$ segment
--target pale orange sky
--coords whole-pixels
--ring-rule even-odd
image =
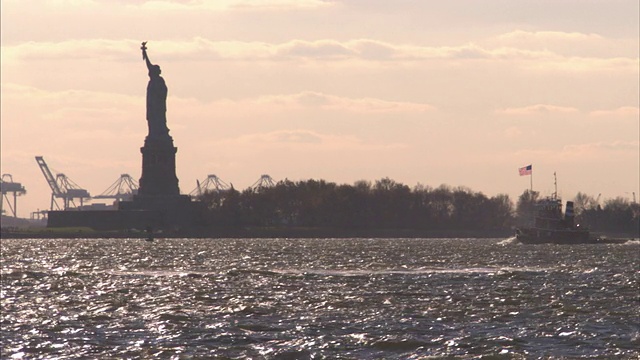
[[[529,185],[529,177],[518,177],[518,167],[533,164],[533,188],[547,195],[553,191],[553,173],[557,171],[559,192],[567,200],[580,191],[608,198],[640,195],[639,35],[638,0],[423,1],[353,0],[138,1],[64,0],[34,1],[3,0],[1,4],[1,171],[26,186],[28,193],[18,199],[18,215],[27,218],[32,211],[49,208],[50,190],[33,157],[41,154],[55,173],[64,173],[94,196],[104,191],[124,172],[140,178],[142,145],[147,131],[145,112],[146,68],[140,53],[140,42],[147,40],[151,62],[160,65],[169,89],[167,121],[178,150],[176,167],[182,193],[188,193],[211,173],[238,189],[246,189],[264,173],[278,180],[322,179],[342,184],[388,177],[412,187],[417,184],[465,186],[488,195],[508,193],[514,201]]]

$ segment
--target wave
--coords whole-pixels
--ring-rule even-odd
[[[125,271],[115,270],[113,271],[108,271],[106,272],[113,275],[122,276],[134,276],[157,277],[193,277],[191,278],[203,277],[209,275],[215,275],[214,273],[202,271],[176,270],[137,270]]]
[[[495,275],[518,273],[542,273],[550,270],[546,268],[524,267],[520,268],[512,267],[479,267],[457,268],[428,267],[430,268],[400,269],[272,269],[268,270],[262,269],[234,269],[226,271],[226,275],[233,277],[252,275],[263,276],[267,277],[274,276],[294,276],[298,277],[305,276],[334,277],[361,277],[395,275],[418,275],[441,274],[497,274]],[[178,270],[140,270],[138,271],[109,271],[110,274],[121,276],[175,277],[186,277],[195,278],[224,275],[223,273],[200,271]]]
[[[4,280],[8,280],[29,279],[27,278],[36,279],[40,279],[46,277],[50,275],[49,273],[40,271],[22,270],[16,270],[14,271],[2,271],[0,274],[0,279]]]
[[[427,268],[405,269],[380,269],[376,270],[370,269],[302,269],[287,269],[273,270],[274,273],[285,275],[304,275],[327,276],[357,277],[360,276],[385,275],[412,275],[435,274],[493,274],[523,272],[544,272],[549,269],[543,268],[537,268],[525,267],[521,268],[507,267],[470,267],[468,268]]]

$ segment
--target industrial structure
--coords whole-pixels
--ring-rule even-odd
[[[80,202],[80,207],[82,207],[85,199],[90,199],[91,197],[88,191],[81,188],[64,174],[58,173],[55,178],[49,168],[42,156],[36,156],[35,158],[46,180],[52,191],[51,198],[51,204],[50,208],[53,212],[55,204],[55,209],[60,210],[67,210],[73,207],[77,207],[73,199],[78,199]],[[63,199],[63,207],[61,208],[55,198]]]
[[[220,192],[227,191],[232,187],[217,176],[213,174],[209,174],[205,180],[201,182],[197,180],[197,187],[188,194],[193,197],[198,197],[207,192]]]
[[[275,182],[274,181],[269,175],[263,174],[255,183],[251,185],[251,189],[255,191],[265,188],[275,186]]]
[[[39,210],[30,213],[30,219],[33,220],[38,220],[47,219],[48,211],[46,210],[41,210],[37,209]]]
[[[137,194],[138,190],[138,183],[128,174],[121,174],[120,178],[117,180],[102,193],[98,196],[94,196],[93,199],[115,199],[116,201],[131,200],[133,196]]]
[[[15,218],[17,217],[17,197],[26,194],[26,190],[21,183],[13,182],[12,174],[3,174],[0,183],[0,192],[2,197],[0,200],[0,214],[4,214],[3,205],[5,201],[6,201],[12,216]],[[13,203],[9,198],[8,194],[13,194]]]

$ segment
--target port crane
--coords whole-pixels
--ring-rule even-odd
[[[229,190],[231,187],[217,176],[213,174],[209,174],[203,182],[197,181],[197,187],[189,193],[190,196],[195,197],[201,196],[203,194],[208,191],[213,192],[220,192]]]
[[[1,195],[0,202],[0,214],[4,213],[3,207],[3,203],[6,201],[13,217],[17,217],[17,197],[26,194],[26,190],[21,183],[14,182],[11,174],[3,174],[0,181],[0,191]],[[8,194],[13,194],[13,205],[9,198]]]
[[[120,178],[114,182],[111,186],[98,196],[94,196],[93,199],[114,199],[118,201],[126,200],[130,200],[138,191],[139,186],[137,182],[128,174],[121,174]]]
[[[54,177],[44,159],[42,156],[36,156],[35,158],[46,180],[52,191],[51,198],[51,210],[54,211],[54,205],[58,210],[62,210],[55,199],[59,198],[63,200],[63,209],[66,210],[70,208],[70,204],[76,207],[74,199],[79,199],[81,208],[83,205],[84,199],[90,199],[91,197],[88,191],[81,188],[70,179],[64,173],[58,173],[54,179]]]
[[[274,181],[269,175],[263,174],[255,183],[251,185],[251,189],[255,191],[261,190],[261,189],[275,186],[275,182]]]

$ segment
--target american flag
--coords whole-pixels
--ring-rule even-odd
[[[520,176],[531,175],[532,173],[532,165],[530,165],[523,167],[519,168],[519,174]]]

